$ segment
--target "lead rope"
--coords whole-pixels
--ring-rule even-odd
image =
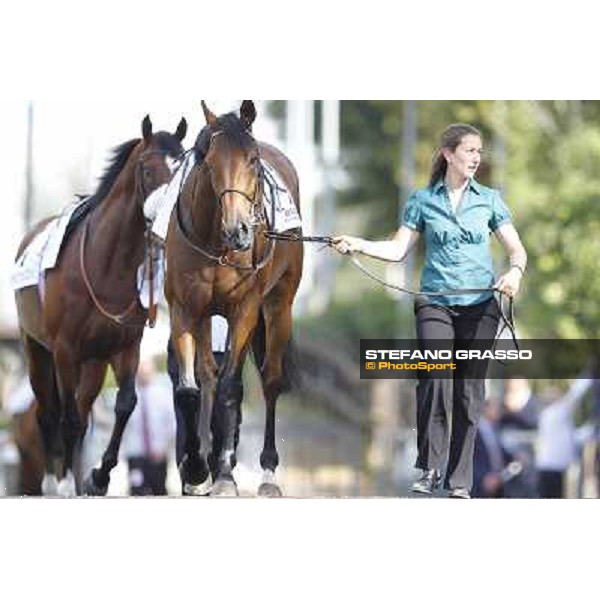
[[[154,280],[155,276],[154,269],[155,265],[154,260],[154,252],[155,246],[151,238],[151,232],[149,228],[146,232],[146,240],[147,256],[149,268],[149,296],[148,319],[148,325],[151,329],[155,327],[157,316],[157,304],[154,299]],[[143,275],[145,278],[145,267]]]
[[[434,292],[419,292],[386,282],[363,265],[354,254],[351,254],[351,263],[369,278],[388,288],[417,297],[419,296],[432,297],[451,296],[483,293],[491,291],[499,294],[499,308],[502,326],[495,339],[494,347],[505,329],[509,329],[515,348],[520,352],[520,346],[516,335],[514,311],[514,298],[507,296],[508,302],[508,315],[504,307],[504,299],[506,295],[494,287],[480,288],[468,288],[457,290],[450,290]],[[333,247],[333,236],[304,236],[296,233],[268,231],[263,234],[269,238],[281,241],[294,242],[307,242],[323,244],[323,247]],[[500,364],[507,364],[499,360]]]
[[[138,301],[138,297],[136,296],[129,306],[122,312],[117,314],[110,313],[102,306],[93,289],[85,268],[85,244],[90,221],[91,220],[87,219],[80,240],[80,268],[86,288],[95,306],[104,316],[120,325],[124,323],[125,318],[137,307]]]
[[[509,330],[515,347],[520,352],[520,348],[516,334],[514,318],[514,297],[508,297],[508,316],[504,309],[504,294],[494,287],[478,288],[468,288],[456,290],[450,290],[434,292],[418,292],[393,284],[388,283],[372,272],[361,264],[357,257],[351,254],[351,263],[368,277],[386,287],[417,297],[421,296],[430,297],[465,295],[491,292],[499,294],[499,309],[502,322],[502,326],[500,330],[496,335],[493,348],[495,349],[498,340],[506,328]],[[507,364],[499,360],[501,364],[505,365]]]
[[[80,241],[80,250],[79,254],[80,262],[80,268],[86,288],[95,306],[99,312],[109,319],[120,325],[124,324],[126,319],[137,307],[141,290],[137,288],[137,295],[128,307],[120,313],[116,314],[111,313],[102,306],[94,291],[85,267],[85,249],[88,227],[89,229],[89,218],[84,227]],[[151,329],[155,326],[157,317],[157,305],[154,301],[154,259],[152,242],[147,237],[147,241],[142,280],[144,281],[148,272],[150,288],[149,295],[148,325]]]

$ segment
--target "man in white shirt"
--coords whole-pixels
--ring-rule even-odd
[[[539,421],[538,436],[538,447],[536,460],[539,476],[539,494],[541,498],[564,498],[564,478],[567,470],[577,456],[576,429],[574,422],[574,414],[580,403],[593,381],[592,379],[576,379],[565,395],[554,401],[542,410]]]
[[[130,418],[124,434],[123,446],[129,469],[130,493],[135,496],[146,495],[162,496],[167,494],[166,483],[168,459],[174,447],[175,437],[175,419],[171,397],[171,388],[168,379],[156,373],[153,362],[148,359],[140,362],[136,381],[137,402],[136,407]]]

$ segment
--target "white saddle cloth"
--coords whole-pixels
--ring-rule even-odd
[[[11,274],[11,284],[14,290],[37,285],[41,282],[43,274],[46,270],[53,268],[56,264],[64,235],[71,216],[75,210],[86,199],[72,203],[66,208],[61,215],[48,223],[31,241],[20,257],[13,266]]]
[[[263,199],[270,228],[275,231],[282,232],[301,227],[302,222],[291,193],[286,187],[276,170],[264,160],[260,160],[266,172],[265,195]],[[152,232],[158,237],[164,241],[166,237],[171,214],[181,191],[195,163],[194,153],[190,153],[169,184],[164,185],[153,192],[147,199],[144,206],[144,213],[147,219],[153,221]],[[275,208],[274,223],[270,223],[273,215],[272,208],[274,202]]]

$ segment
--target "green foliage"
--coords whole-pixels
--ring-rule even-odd
[[[520,312],[531,337],[586,338],[600,338],[600,313],[597,306],[600,293],[600,279],[597,274],[600,261],[600,115],[598,103],[560,102],[511,103],[508,125],[507,195],[512,202],[522,238],[529,255],[526,292]]]
[[[417,103],[418,132],[415,152],[417,188],[427,183],[432,158],[441,131],[452,122],[469,122],[483,132],[486,161],[478,177],[485,185],[498,184],[514,215],[514,221],[529,255],[529,265],[517,306],[519,331],[531,337],[548,338],[600,337],[600,278],[597,273],[600,262],[600,101],[497,102],[493,101],[423,101]],[[404,101],[349,101],[342,103],[341,116],[342,160],[349,177],[349,185],[338,196],[341,215],[345,208],[365,208],[359,229],[350,232],[372,238],[385,237],[396,228],[401,207],[400,194],[402,174],[401,153]],[[358,329],[371,337],[382,328],[380,319],[396,318],[398,309],[385,304],[391,301],[381,289],[382,306],[374,311],[365,298],[333,308],[330,315],[336,327],[346,327],[358,338]]]
[[[316,317],[308,317],[297,322],[303,331],[314,339],[322,339],[336,344],[340,348],[346,348],[349,354],[356,354],[357,345],[361,338],[388,338],[398,336],[400,332],[412,332],[413,328],[412,309],[412,304],[401,305],[378,289],[360,293],[360,298],[350,297],[343,300],[337,300],[329,306],[326,312]]]

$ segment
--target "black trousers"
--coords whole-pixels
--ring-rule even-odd
[[[130,457],[128,461],[130,476],[130,494],[133,496],[163,496],[167,495],[166,485],[167,471],[167,461],[163,460],[155,461],[146,457]]]
[[[564,498],[564,471],[544,470],[539,470],[539,494],[540,498]]]
[[[448,456],[444,485],[446,489],[461,487],[471,490],[473,477],[473,459],[475,436],[485,397],[485,375],[488,361],[476,360],[456,361],[457,369],[442,376],[419,371],[419,379],[417,387],[417,432],[418,454],[415,466],[420,469],[436,469],[442,473]],[[425,297],[418,297],[415,303],[417,337],[421,349],[438,349],[442,340],[445,348],[453,348],[487,350],[491,349],[497,332],[500,314],[497,302],[494,298],[476,305],[466,306],[443,306],[435,304]]]

